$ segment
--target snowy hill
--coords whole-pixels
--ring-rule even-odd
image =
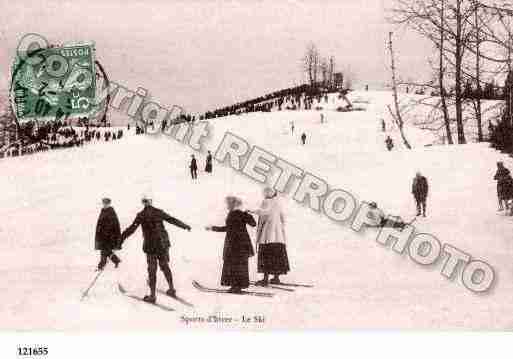
[[[433,142],[432,134],[415,128],[405,129],[415,149],[403,150],[397,131],[390,125],[388,134],[381,132],[380,120],[385,114],[384,103],[391,100],[390,93],[354,93],[367,101],[366,111],[344,113],[325,110],[325,124],[320,124],[319,111],[285,111],[225,117],[211,121],[212,136],[206,141],[206,147],[214,152],[227,130],[353,194],[360,200],[374,200],[386,211],[410,220],[416,211],[410,191],[413,174],[420,169],[430,180],[431,195],[428,201],[428,217],[417,220],[416,227],[491,264],[497,272],[497,283],[490,293],[478,295],[467,290],[458,279],[452,281],[440,276],[440,264],[425,268],[375,241],[376,231],[369,229],[358,235],[346,225],[339,225],[284,196],[287,218],[288,249],[292,270],[283,281],[315,284],[315,288],[298,288],[292,293],[270,289],[254,289],[275,292],[275,298],[205,294],[192,287],[191,280],[218,287],[222,262],[223,234],[203,231],[204,225],[224,223],[225,214],[223,198],[230,193],[242,196],[246,208],[256,208],[260,201],[261,185],[214,160],[214,172],[211,176],[200,171],[198,183],[189,180],[188,163],[192,149],[167,136],[130,136],[122,141],[36,154],[14,159],[0,160],[2,198],[0,230],[0,289],[5,295],[0,305],[1,329],[74,329],[163,330],[198,326],[205,329],[205,324],[187,324],[180,318],[216,315],[235,318],[258,315],[266,316],[264,325],[238,323],[212,324],[207,328],[417,328],[512,329],[513,321],[508,315],[513,311],[513,243],[510,236],[513,219],[497,214],[496,189],[492,178],[498,159],[513,169],[513,161],[482,144],[423,147]],[[94,251],[94,232],[102,196],[110,196],[124,229],[129,225],[141,207],[140,195],[153,192],[154,204],[194,227],[191,233],[167,225],[172,242],[171,263],[178,294],[196,306],[192,309],[162,296],[159,300],[177,311],[170,313],[120,295],[117,283],[140,295],[146,294],[146,266],[140,230],[126,242],[120,256],[123,261],[117,271],[109,266],[85,301],[80,301],[81,293],[93,279],[98,253]],[[391,152],[385,151],[384,138],[390,134],[397,147]],[[250,275],[256,280],[256,258],[250,259]],[[299,137],[304,131],[308,136],[306,146],[300,144]],[[198,154],[200,169],[204,168],[204,155]],[[164,289],[164,281],[159,271],[159,286]],[[295,126],[294,136],[290,132],[291,120]]]

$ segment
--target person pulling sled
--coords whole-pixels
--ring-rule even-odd
[[[414,197],[416,204],[417,212],[417,216],[420,216],[422,214],[423,217],[426,217],[426,205],[428,193],[429,188],[427,178],[419,172],[417,172],[413,180],[412,187],[412,193]]]

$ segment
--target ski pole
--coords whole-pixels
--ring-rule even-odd
[[[84,298],[88,296],[89,291],[90,291],[97,281],[99,277],[103,271],[104,270],[99,270],[97,274],[89,286],[83,293],[80,301],[83,301]]]

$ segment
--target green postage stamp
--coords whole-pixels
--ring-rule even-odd
[[[16,116],[19,122],[35,120],[48,120],[79,116],[86,116],[94,110],[95,104],[95,68],[94,45],[78,45],[73,46],[40,48],[36,50],[18,51],[13,63],[12,82],[11,86]]]

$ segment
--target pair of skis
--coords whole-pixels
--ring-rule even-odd
[[[223,293],[228,294],[243,295],[247,295],[261,297],[265,297],[269,298],[274,296],[274,293],[252,291],[242,290],[239,292],[233,293],[226,289],[215,288],[211,288],[203,286],[199,282],[194,280],[192,283],[194,287],[200,291],[204,292],[213,293]]]
[[[261,285],[256,282],[251,282],[249,283],[253,286],[259,287],[276,289],[290,292],[294,292],[296,290],[289,287],[299,288],[297,287],[306,288],[311,288],[314,286],[312,285],[305,284],[291,283],[286,283],[282,282],[274,284]]]
[[[121,293],[126,296],[135,300],[154,305],[164,310],[169,311],[174,311],[174,309],[165,305],[158,303],[153,303],[145,302],[142,297],[136,295],[129,292],[119,283],[118,284],[118,288],[120,292]],[[178,296],[170,297],[165,291],[158,289],[157,292],[184,305],[188,307],[193,308],[194,306],[193,304]]]
[[[238,295],[246,295],[260,297],[272,298],[275,293],[243,290],[235,293],[225,289],[215,288],[211,288],[204,286],[197,281],[194,280],[192,283],[194,287],[200,291],[208,293],[233,294]],[[118,282],[118,289],[120,293],[132,299],[149,304],[151,304],[165,311],[174,311],[174,309],[166,305],[159,303],[149,303],[144,301],[142,297],[133,294],[128,291]],[[264,287],[292,292],[295,290],[287,287],[295,287],[312,288],[312,285],[291,283],[282,283],[278,284],[270,284]],[[162,290],[158,290],[158,293],[165,295],[188,307],[194,307],[193,305],[182,298],[168,296],[167,293]],[[94,278],[89,287],[83,292],[81,300],[85,298],[98,279],[101,273],[101,270]],[[257,286],[254,281],[250,285]]]
[[[217,293],[224,293],[244,295],[249,295],[263,297],[273,297],[275,293],[266,292],[262,292],[243,290],[241,292],[233,293],[228,290],[215,288],[209,288],[202,285],[197,281],[193,281],[193,286],[197,289],[204,292]],[[256,284],[256,282],[250,282],[252,286],[264,288],[270,288],[292,292],[295,290],[287,287],[292,287],[313,288],[313,285],[306,284],[290,283],[270,284],[266,286],[261,286]]]
[[[274,296],[274,293],[243,290],[239,292],[233,293],[226,289],[214,288],[207,287],[194,280],[192,283],[195,288],[202,292],[211,293],[227,294],[244,295],[260,297],[271,298]],[[312,288],[312,285],[291,283],[280,283],[280,286],[276,285],[270,285],[269,288],[285,290],[289,291],[293,291],[293,289],[285,288],[287,286],[291,287],[295,287]],[[142,298],[138,296],[129,293],[119,284],[119,289],[121,293],[135,300],[139,301],[144,302]],[[183,299],[178,297],[170,297],[185,305],[190,307],[194,306]],[[154,305],[164,310],[169,311],[175,311],[171,308],[159,303],[154,303]],[[158,290],[159,293],[164,295],[166,294],[163,290]]]

